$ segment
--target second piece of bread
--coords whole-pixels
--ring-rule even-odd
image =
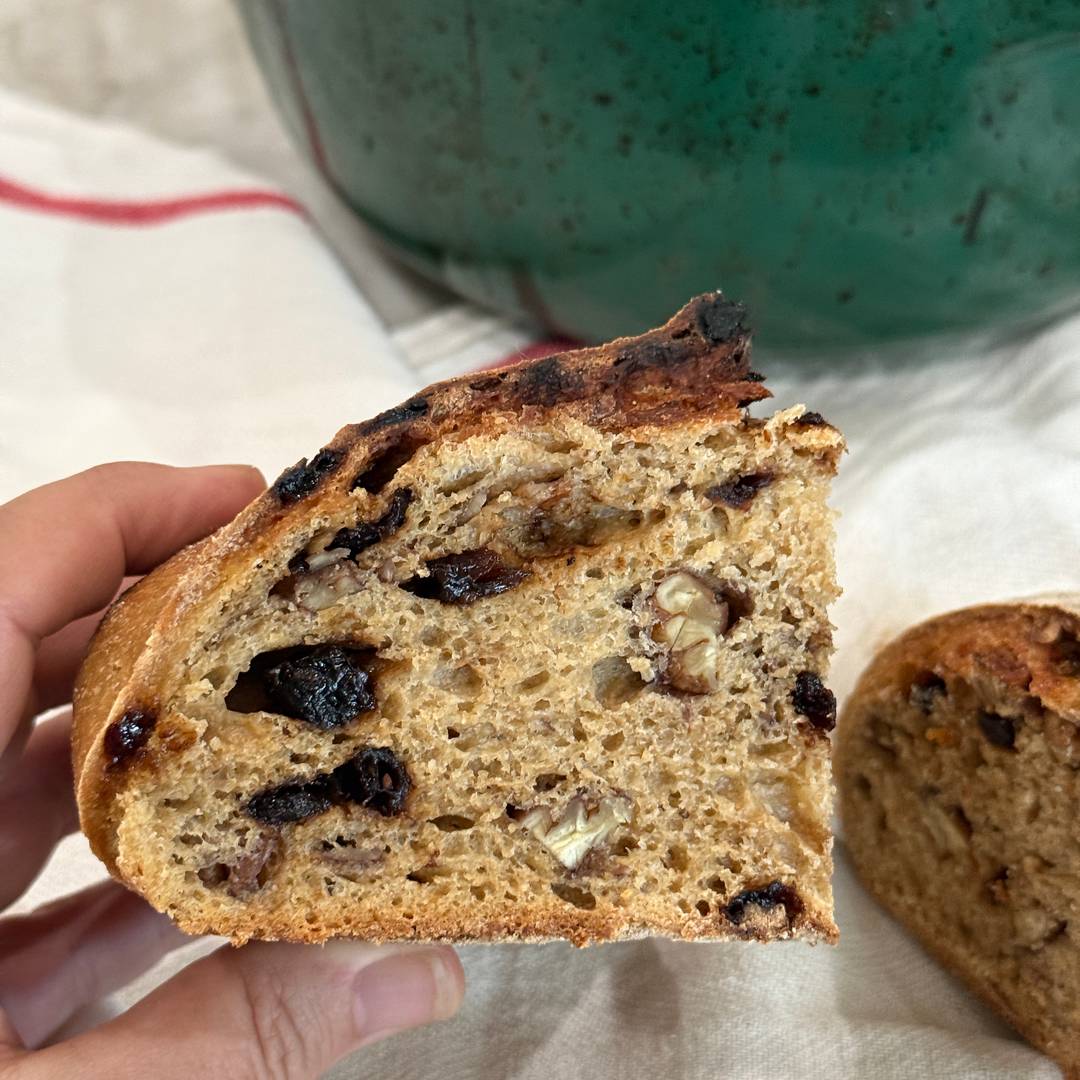
[[[976,607],[941,616],[911,629],[882,651],[863,675],[839,722],[836,765],[846,842],[863,883],[940,960],[1034,1044],[1061,1064],[1070,1078],[1080,1076],[1080,777],[1080,597]]]

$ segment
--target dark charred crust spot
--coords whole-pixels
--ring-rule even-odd
[[[402,437],[371,456],[361,471],[353,480],[350,490],[362,489],[373,494],[379,493],[388,485],[400,468],[404,466],[426,442],[417,438]]]
[[[612,365],[612,370],[616,378],[625,379],[642,372],[674,367],[692,358],[696,353],[689,343],[642,341],[626,348],[618,354]]]
[[[369,652],[331,644],[302,650],[261,671],[262,681],[274,709],[283,715],[303,721],[323,730],[341,727],[376,707],[373,679],[368,668]]]
[[[985,738],[993,745],[1002,749],[1014,749],[1016,734],[1015,725],[1012,719],[990,712],[982,712],[979,716],[978,721],[980,729]]]
[[[347,549],[351,558],[355,559],[361,552],[373,546],[397,532],[404,524],[408,507],[414,498],[411,488],[402,488],[395,492],[385,513],[375,521],[362,523],[352,528],[343,528],[336,534],[327,549]]]
[[[947,689],[944,679],[932,671],[922,673],[913,680],[909,689],[908,699],[910,704],[925,714],[929,714],[939,700],[945,696]]]
[[[712,345],[722,344],[749,333],[749,329],[746,323],[747,311],[744,304],[728,300],[718,293],[700,297],[693,303],[692,318],[694,326],[701,337]]]
[[[290,783],[263,791],[248,801],[244,809],[249,816],[267,825],[278,826],[307,819],[325,812],[333,806],[351,802],[376,812],[385,817],[402,813],[413,784],[409,772],[391,748],[383,747],[366,747],[332,772],[319,775],[305,783]]]
[[[568,368],[559,356],[552,356],[523,366],[514,386],[514,392],[523,405],[551,406],[561,401],[579,397],[583,390],[583,379],[579,373]]]
[[[417,576],[403,583],[401,587],[414,595],[448,604],[469,604],[479,599],[497,595],[514,588],[530,576],[529,571],[508,565],[494,552],[485,547],[429,560],[426,565],[429,572],[427,577]]]
[[[379,813],[385,817],[397,815],[402,812],[412,785],[411,777],[392,749],[385,747],[368,747],[333,772],[333,778],[344,798]]]
[[[705,497],[713,502],[721,503],[734,509],[746,510],[758,492],[774,481],[774,472],[764,470],[759,472],[740,476],[730,481],[708,488],[704,493]]]
[[[791,926],[804,910],[803,902],[794,888],[779,881],[775,881],[759,888],[745,891],[737,895],[724,909],[729,921],[737,926],[742,924],[750,913],[750,908],[755,907],[763,911],[770,911],[778,907],[782,907]]]
[[[824,685],[818,675],[809,671],[802,671],[797,676],[791,698],[794,709],[800,715],[804,716],[812,726],[821,731],[830,731],[835,727],[836,717],[836,703],[834,694]]]
[[[413,421],[427,415],[430,406],[428,400],[421,396],[417,396],[381,414],[359,426],[359,433],[365,437],[396,425]]]
[[[143,708],[133,708],[127,710],[105,730],[103,746],[108,768],[116,768],[125,765],[143,750],[157,722],[156,712]]]
[[[468,384],[470,389],[475,392],[482,393],[497,389],[501,386],[503,382],[513,374],[513,369],[504,369],[482,377],[472,381]]]
[[[800,417],[793,422],[794,426],[801,427],[824,426],[829,426],[828,422],[819,412],[813,411],[807,411]]]
[[[305,458],[282,473],[272,486],[272,490],[282,504],[295,502],[315,491],[326,477],[332,474],[339,466],[344,458],[344,452],[331,449],[322,449],[309,462]]]
[[[744,381],[759,383],[762,383],[766,381],[766,377],[762,374],[754,371],[748,371],[743,377]]]

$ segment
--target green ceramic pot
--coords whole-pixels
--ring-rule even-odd
[[[250,36],[277,103],[296,137],[329,181],[408,263],[486,306],[534,316],[558,332],[591,340],[635,331],[663,319],[694,293],[718,287],[749,303],[764,341],[778,347],[863,345],[932,334],[1012,330],[1071,308],[1080,298],[1080,2],[1073,0],[600,0],[240,0]]]

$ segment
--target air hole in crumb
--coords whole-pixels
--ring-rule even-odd
[[[436,626],[434,627],[426,627],[421,631],[420,640],[423,645],[430,647],[435,647],[443,645],[448,637],[442,628]]]
[[[178,841],[187,846],[200,846],[204,841],[204,837],[194,834],[187,833],[179,836]]]
[[[445,482],[439,487],[440,494],[454,494],[474,485],[487,474],[485,469],[468,469]]]
[[[625,834],[616,838],[610,845],[610,849],[615,856],[626,856],[632,851],[636,849],[639,845],[637,840],[628,834]]]
[[[689,868],[689,856],[684,846],[675,844],[668,848],[666,857],[662,861],[667,868],[683,874]]]
[[[455,740],[459,738],[460,732],[456,728],[452,727],[447,727],[447,736],[448,740]]]
[[[707,901],[703,900],[699,900],[695,906],[699,914],[703,917],[707,917],[710,913],[710,907]]]
[[[533,709],[536,711],[543,711],[551,709],[551,700],[544,698],[536,700],[533,704]]]
[[[588,736],[580,720],[575,720],[573,727],[573,734],[576,741],[581,742],[587,741]]]
[[[205,678],[215,690],[220,689],[229,677],[230,673],[229,669],[224,667],[217,667],[206,673]]]
[[[438,687],[461,698],[469,698],[476,697],[482,688],[483,682],[481,676],[471,665],[466,664],[450,669],[443,669],[435,673],[431,683]]]
[[[475,886],[470,886],[470,893],[476,900],[481,901],[485,899],[486,893],[483,887],[473,885]]]
[[[304,753],[298,753],[294,752],[289,755],[290,764],[308,764],[311,760],[311,755]]]
[[[551,890],[556,896],[578,908],[585,910],[595,910],[596,900],[592,893],[578,887],[564,883],[555,883],[551,885]]]
[[[728,891],[727,885],[720,876],[713,876],[706,881],[707,887],[718,894],[722,896],[726,895]]]
[[[461,815],[449,814],[439,816],[430,820],[430,823],[436,826],[440,831],[447,832],[456,832],[471,829],[475,823],[472,819]]]
[[[391,481],[399,469],[407,463],[424,444],[422,440],[406,437],[392,444],[372,457],[353,481],[352,490],[360,488],[371,493],[378,493]]]
[[[602,579],[604,576],[604,570],[599,567],[590,567],[585,572],[585,577],[589,579],[596,580]]]
[[[625,737],[623,732],[617,732],[601,740],[604,749],[610,752],[618,750],[624,743]]]
[[[539,671],[521,681],[518,685],[520,690],[526,692],[537,689],[550,680],[550,673],[546,671]]]
[[[566,775],[555,772],[538,774],[535,780],[533,789],[537,792],[546,792],[554,789],[566,779]]]
[[[436,881],[441,877],[447,876],[449,871],[444,868],[436,866],[426,866],[413,871],[406,875],[406,880],[424,885],[428,885]]]
[[[606,708],[615,708],[632,700],[640,694],[647,684],[640,674],[633,669],[626,658],[618,656],[610,656],[597,661],[592,668],[592,678],[595,697]]]

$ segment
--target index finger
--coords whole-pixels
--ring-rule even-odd
[[[184,546],[203,537],[230,519],[265,486],[259,471],[247,466],[214,466],[184,469],[155,464],[126,462],[100,466],[29,492],[0,507],[0,750],[22,719],[32,678],[35,650],[41,639],[79,617],[98,610],[111,599],[125,574],[144,573]]]

